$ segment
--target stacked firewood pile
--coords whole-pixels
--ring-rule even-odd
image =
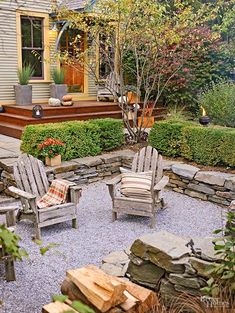
[[[87,305],[97,313],[105,312],[110,313],[144,313],[151,312],[158,304],[158,300],[156,294],[152,291],[125,280],[112,276],[106,274],[101,270],[94,266],[91,265],[83,268],[67,271],[67,276],[62,284],[61,289],[62,294],[67,295],[68,299],[63,303],[58,301],[45,305],[42,310],[43,313],[54,313],[77,312],[71,307],[72,301],[78,300]]]

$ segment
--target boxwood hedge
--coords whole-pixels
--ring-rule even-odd
[[[151,130],[149,140],[151,145],[160,151],[163,155],[170,156],[181,156],[193,161],[206,165],[216,165],[235,166],[235,128],[221,127],[216,126],[204,127],[192,122],[179,122],[177,123],[168,121],[164,121],[155,124]]]
[[[102,119],[99,121],[74,121],[58,123],[31,125],[26,126],[22,134],[22,138],[21,150],[38,158],[41,158],[40,153],[37,145],[41,143],[47,138],[51,138],[58,139],[65,143],[64,150],[62,154],[62,160],[70,160],[74,158],[97,155],[104,150],[110,150],[121,145],[122,145],[124,136],[123,123],[121,120],[109,119]]]

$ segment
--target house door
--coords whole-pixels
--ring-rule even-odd
[[[78,30],[74,30],[70,29],[64,32],[61,38],[60,43],[60,49],[61,53],[65,56],[65,61],[61,61],[61,67],[65,72],[65,82],[68,86],[68,92],[73,93],[84,92],[84,66],[78,60],[82,55],[84,51],[84,34]]]

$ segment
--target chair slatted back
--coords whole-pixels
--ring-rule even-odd
[[[116,95],[119,91],[119,82],[117,76],[114,72],[112,72],[107,76],[105,84],[105,88],[106,88],[114,95]]]
[[[44,167],[43,163],[39,160],[30,155],[22,154],[18,159],[14,167],[14,175],[17,186],[19,188],[22,190],[35,195],[38,197],[42,196],[47,192],[49,185]]]
[[[132,171],[137,172],[153,171],[153,178],[155,183],[157,183],[162,177],[163,173],[162,156],[158,154],[157,150],[151,147],[152,146],[148,146],[141,149],[140,152],[136,153],[133,160],[132,167]]]

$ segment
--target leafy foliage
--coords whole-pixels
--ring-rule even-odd
[[[1,223],[0,228],[0,245],[3,246],[6,252],[6,253],[11,255],[16,259],[22,260],[23,257],[27,256],[27,252],[19,246],[19,242],[21,239],[19,236],[7,229],[5,225]]]
[[[180,122],[164,121],[165,122],[155,123],[150,132],[149,139],[150,144],[164,155],[169,156],[180,156],[181,154],[181,147],[182,131],[184,126],[185,128],[185,123]]]
[[[186,78],[179,75],[188,75],[188,64],[198,58],[207,55],[218,42],[219,36],[213,33],[208,24],[214,13],[210,6],[199,6],[196,11],[189,1],[175,1],[171,9],[168,1],[142,0],[98,0],[94,6],[94,11],[96,18],[92,19],[92,23],[86,14],[75,14],[70,11],[63,10],[59,12],[58,18],[70,21],[70,28],[78,28],[89,34],[89,41],[95,43],[99,46],[102,61],[108,69],[107,73],[112,72],[117,74],[116,84],[119,86],[120,104],[123,114],[123,119],[130,136],[134,142],[140,141],[142,132],[145,127],[144,122],[139,123],[135,112],[130,119],[130,108],[123,97],[126,93],[125,84],[135,86],[136,94],[141,96],[143,109],[141,114],[144,117],[148,103],[153,102],[153,110],[164,90],[173,83],[179,83],[184,87]],[[98,83],[99,79],[93,61],[86,63],[86,53],[94,53],[94,45],[87,46],[84,52],[79,50],[81,38],[79,37],[72,43],[76,53],[76,62],[86,65],[89,72]],[[67,52],[62,51],[61,56],[64,62],[69,64],[73,61]]]
[[[33,67],[32,69],[31,65],[26,65],[22,67],[22,70],[20,67],[17,71],[17,74],[20,86],[21,85],[27,85],[31,77],[33,76],[34,72]]]
[[[151,145],[160,151],[163,155],[172,156],[182,156],[190,160],[207,165],[222,165],[235,166],[235,129],[231,128],[215,127],[204,127],[192,122],[186,122],[164,121],[155,124],[151,130],[149,139]]]
[[[97,155],[103,151],[101,150],[109,150],[121,145],[123,141],[123,124],[121,120],[109,119],[102,119],[98,121],[73,121],[69,122],[45,124],[31,125],[25,127],[22,137],[22,142],[21,147],[22,151],[32,155],[38,158],[42,158],[40,152],[38,145],[48,138],[48,136],[55,139],[59,138],[65,144],[61,154],[63,160],[69,160],[80,157],[91,156]]]
[[[90,123],[98,126],[100,130],[100,134],[101,146],[102,151],[107,151],[111,150],[120,146],[124,143],[124,139],[123,124],[120,120],[116,120],[109,118],[105,119],[90,120]]]
[[[214,231],[215,234],[221,234],[222,236],[221,238],[217,238],[213,240],[215,244],[214,246],[215,254],[218,255],[221,260],[220,264],[212,268],[209,273],[212,277],[207,281],[208,287],[203,288],[204,291],[209,293],[214,296],[218,296],[220,291],[221,285],[229,292],[232,297],[235,297],[235,237],[234,235],[235,229],[234,225],[235,221],[235,213],[230,210],[227,214],[227,222],[225,227]]]
[[[55,68],[53,68],[52,73],[52,78],[55,84],[64,84],[65,77],[65,73],[63,69]]]
[[[235,127],[235,85],[233,82],[229,82],[222,81],[214,85],[214,83],[201,94],[199,98],[199,104],[204,107],[214,123],[220,125],[224,126]]]
[[[73,309],[80,313],[95,313],[95,311],[88,306],[84,304],[80,301],[74,300],[76,301],[72,301],[71,305]],[[63,303],[67,301],[65,300],[68,300],[68,296],[66,295],[53,295],[52,298],[53,302],[58,301]],[[70,312],[70,310],[63,313],[73,313],[72,309]]]

